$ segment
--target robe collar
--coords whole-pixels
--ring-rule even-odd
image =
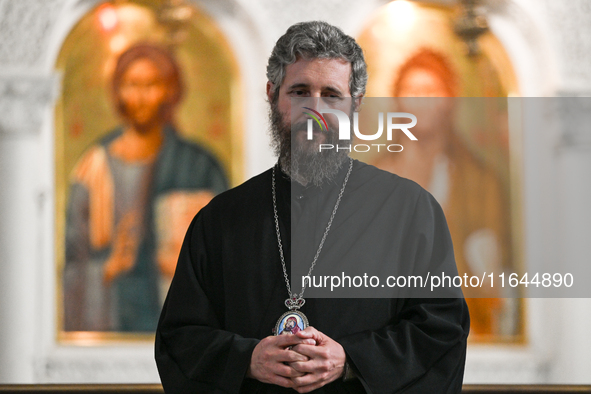
[[[278,172],[282,175],[278,177],[279,188],[280,187],[291,191],[291,200],[302,200],[311,198],[316,196],[323,192],[332,192],[334,189],[341,190],[344,180],[349,168],[349,163],[347,159],[341,166],[334,179],[325,182],[318,186],[311,184],[305,186],[296,181],[292,180],[287,174],[280,169],[279,163],[276,164],[276,168],[281,170]]]

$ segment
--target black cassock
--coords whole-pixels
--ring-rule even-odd
[[[217,196],[196,216],[188,230],[171,287],[162,312],[156,336],[156,359],[165,393],[270,393],[295,391],[245,378],[252,352],[260,339],[270,335],[279,317],[287,310],[283,302],[288,296],[282,270],[276,237],[271,188],[272,171],[268,170],[237,187]],[[461,391],[469,326],[468,310],[463,298],[308,298],[309,288],[304,295],[306,302],[302,309],[313,326],[342,345],[359,378],[346,383],[339,379],[316,391],[327,393],[457,393]],[[442,210],[432,196],[413,182],[356,161],[314,273],[326,273],[342,256],[373,251],[376,258],[384,258],[384,266],[392,265],[392,272],[408,272],[398,267],[439,267],[449,273],[456,272],[452,244]],[[302,254],[306,272],[316,251],[347,170],[346,164],[333,183],[320,188],[292,185],[277,168],[277,198],[280,226],[287,265]],[[298,290],[302,284],[292,282],[293,290]]]

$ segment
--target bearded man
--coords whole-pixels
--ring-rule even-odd
[[[438,266],[454,271],[453,248],[443,213],[434,198],[415,183],[349,158],[345,149],[319,153],[320,144],[337,144],[334,121],[329,115],[323,127],[312,127],[311,137],[300,104],[313,113],[322,105],[348,113],[358,106],[365,91],[367,72],[360,46],[337,28],[321,21],[293,24],[277,42],[267,66],[267,94],[271,107],[272,136],[279,161],[273,168],[214,198],[193,220],[180,253],[178,264],[161,316],[156,337],[156,360],[166,393],[246,393],[315,392],[322,393],[461,392],[469,319],[464,298],[442,299],[380,298],[304,298],[305,287],[297,294],[294,271],[324,270],[346,260],[345,256],[370,249],[386,268]],[[286,314],[298,314],[306,328],[292,335],[272,335]]]

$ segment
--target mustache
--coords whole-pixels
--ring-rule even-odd
[[[271,104],[269,113],[271,127],[272,145],[279,158],[280,165],[285,173],[289,175],[292,180],[296,180],[302,184],[310,183],[318,186],[334,178],[348,156],[347,150],[335,150],[319,153],[309,148],[315,143],[311,140],[292,145],[293,136],[301,132],[307,133],[309,119],[290,124],[288,115],[284,118],[278,108],[277,104],[274,100]],[[316,134],[314,140],[318,141],[318,134],[325,136],[324,140],[329,144],[338,137],[338,128],[329,123],[327,131],[312,119],[311,128]]]
[[[328,130],[324,127],[320,127],[317,122],[313,121],[312,124],[312,131],[316,133],[320,133],[326,135],[332,134],[337,131],[329,122],[328,126]],[[306,121],[304,122],[300,122],[292,123],[291,128],[291,132],[301,132],[299,131],[308,132],[308,122]]]

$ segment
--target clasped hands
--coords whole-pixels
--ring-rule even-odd
[[[273,384],[293,389],[300,393],[306,393],[319,388],[337,379],[342,376],[346,359],[345,351],[339,343],[312,327],[307,328],[294,334],[266,337],[259,342],[253,352],[250,365],[247,373],[247,377],[253,378],[265,383]]]

